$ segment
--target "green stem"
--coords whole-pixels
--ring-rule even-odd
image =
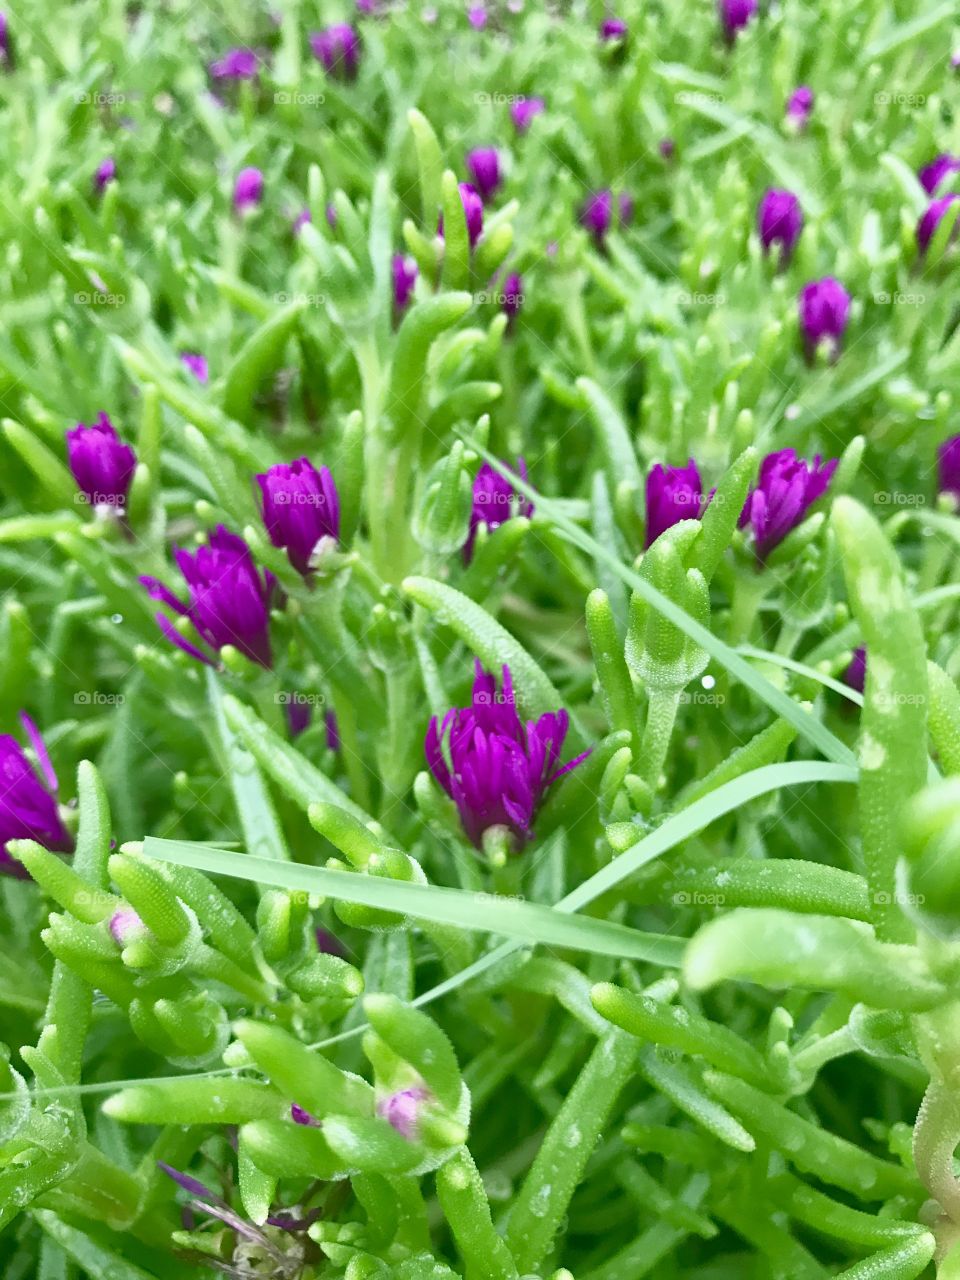
[[[650,690],[646,719],[640,751],[640,760],[643,771],[642,776],[652,789],[656,789],[666,758],[675,722],[678,705],[678,691]]]

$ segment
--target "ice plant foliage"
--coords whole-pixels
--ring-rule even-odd
[[[252,661],[266,667],[271,665],[269,609],[273,585],[272,576],[258,569],[244,540],[221,525],[211,534],[208,542],[192,553],[180,548],[174,549],[174,559],[188,587],[189,600],[186,604],[157,579],[147,576],[140,578],[150,596],[192,623],[200,637],[217,654],[225,645],[233,646]],[[167,638],[190,655],[204,662],[211,662],[210,656],[183,636],[165,612],[157,612],[156,621]],[[298,474],[291,487],[295,493],[309,487],[309,481],[301,481]],[[296,514],[290,523],[276,526],[286,534],[292,524],[299,532],[300,524]]]
[[[517,852],[533,837],[533,825],[539,808],[551,784],[585,760],[586,752],[564,765],[559,764],[570,721],[565,709],[545,714],[525,724],[520,715],[509,668],[504,665],[500,687],[495,676],[484,671],[478,661],[469,707],[448,710],[442,721],[435,717],[431,720],[425,743],[426,760],[436,780],[455,802],[465,834],[479,849],[493,828],[508,834]],[[450,766],[444,756],[449,751]]]
[[[960,329],[956,287],[960,162],[956,8],[943,0],[719,0],[694,4],[441,0],[246,4],[38,0],[0,14],[0,288],[0,1278],[12,1280],[937,1280],[960,1277],[960,1018]]]

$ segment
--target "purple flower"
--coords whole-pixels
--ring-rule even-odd
[[[72,852],[73,842],[59,815],[56,798],[58,783],[48,752],[38,729],[30,717],[21,711],[21,721],[36,755],[42,777],[38,777],[22,746],[12,735],[0,734],[0,872],[24,878],[26,870],[7,853],[7,842],[18,839],[32,839],[53,852]]]
[[[94,174],[94,187],[97,194],[102,194],[105,188],[108,184],[116,179],[117,173],[117,168],[115,160],[111,157],[108,157],[98,166]]]
[[[286,704],[286,712],[291,738],[295,738],[307,729],[311,720],[312,712],[311,703],[300,695],[295,694]]]
[[[216,80],[254,80],[258,74],[259,62],[257,55],[251,48],[235,48],[230,50],[221,58],[210,64],[209,69],[212,78]]]
[[[704,497],[699,469],[691,457],[685,467],[670,467],[658,464],[651,469],[646,478],[646,525],[645,548],[649,548],[662,533],[681,521],[700,518],[709,499]]]
[[[510,108],[510,115],[516,132],[521,135],[527,132],[534,119],[545,111],[545,100],[535,96],[534,98],[523,98],[513,103]]]
[[[813,109],[815,97],[812,89],[807,86],[800,86],[791,94],[786,107],[786,118],[796,129],[802,129],[806,127]]]
[[[960,505],[960,434],[947,439],[938,449],[938,476],[940,492],[952,494]]]
[[[508,319],[508,327],[512,327],[523,303],[523,284],[522,277],[517,273],[511,273],[505,279],[500,297],[502,308]]]
[[[601,23],[599,29],[599,39],[603,42],[626,39],[628,31],[627,23],[617,17],[607,17]]]
[[[181,352],[180,357],[182,365],[203,385],[207,385],[209,378],[209,368],[207,358],[200,353]]]
[[[179,548],[174,548],[174,558],[189,588],[190,604],[185,604],[158,580],[147,576],[139,578],[151,596],[191,621],[205,644],[216,653],[226,645],[232,645],[252,661],[269,668],[272,663],[269,632],[269,606],[275,580],[270,574],[259,571],[244,540],[221,525],[210,535],[209,542],[192,554]],[[213,665],[209,655],[185,639],[164,613],[157,613],[156,619],[165,636],[173,643],[198,660]]]
[[[488,19],[488,15],[485,7],[481,3],[470,7],[467,14],[468,20],[471,26],[476,30],[481,30],[486,26]]]
[[[0,67],[9,71],[13,69],[14,63],[13,47],[6,13],[0,12]]]
[[[504,827],[510,834],[518,850],[531,838],[536,814],[551,783],[586,759],[587,752],[562,767],[558,763],[570,722],[566,710],[543,714],[536,722],[523,723],[518,714],[509,667],[502,668],[502,690],[498,690],[496,679],[477,663],[470,707],[450,709],[440,724],[435,716],[431,721],[425,741],[426,762],[437,781],[456,804],[465,833],[475,846],[482,849],[484,834],[492,827]],[[452,770],[448,766],[441,746],[446,738]]]
[[[960,170],[960,157],[955,156],[948,153],[944,153],[937,156],[934,160],[919,171],[918,178],[926,193],[932,196],[947,176]]]
[[[291,225],[291,234],[296,237],[304,226],[312,222],[312,214],[309,208],[303,208],[294,219]]]
[[[259,205],[262,199],[264,188],[264,177],[261,171],[255,167],[246,167],[240,171],[236,179],[233,198],[234,208],[238,213],[242,213]]]
[[[146,928],[137,912],[129,907],[122,907],[113,913],[109,920],[108,927],[110,932],[119,947],[125,947],[132,941],[145,935]]]
[[[332,202],[328,202],[325,207],[325,217],[328,225],[331,229],[336,230],[338,223],[338,215],[336,207]]]
[[[589,195],[581,207],[579,214],[579,221],[586,230],[591,233],[598,247],[602,247],[613,220],[614,210],[614,195],[608,188]],[[617,199],[616,207],[620,224],[626,224],[631,219],[633,211],[633,201],[627,194],[621,193]]]
[[[380,0],[356,0],[356,7],[359,12],[365,15],[373,16],[378,13],[380,6]]]
[[[464,548],[464,559],[468,564],[472,558],[474,545],[480,525],[484,525],[492,531],[514,515],[530,516],[534,512],[533,504],[519,495],[514,489],[509,478],[485,462],[478,472],[473,485],[473,498],[468,538]],[[523,481],[527,481],[527,468],[523,458],[518,458],[517,473]]]
[[[132,447],[121,442],[106,413],[101,412],[91,426],[81,423],[66,432],[66,437],[69,467],[81,493],[94,508],[111,509],[121,515],[125,507],[129,489],[136,466],[136,457]]]
[[[336,956],[344,959],[348,957],[347,947],[330,931],[322,927],[316,927],[315,932],[315,939],[318,952]]]
[[[327,747],[330,751],[337,752],[341,749],[341,741],[336,713],[332,710],[328,710],[325,715],[325,725],[326,743]]]
[[[768,189],[760,202],[757,215],[758,229],[764,253],[768,253],[774,244],[778,244],[780,248],[779,263],[784,268],[789,262],[804,225],[804,219],[798,198],[790,190]]]
[[[411,257],[401,254],[394,254],[391,263],[393,291],[393,306],[396,314],[403,312],[410,301],[418,275],[418,268],[415,260]]]
[[[918,223],[916,232],[918,244],[921,254],[925,254],[940,224],[950,207],[960,200],[960,194],[952,193],[931,201]],[[959,210],[953,214],[953,228],[950,235],[950,243],[955,239],[960,228]]]
[[[310,36],[310,45],[315,56],[323,65],[328,74],[346,80],[354,80],[358,71],[361,48],[359,34],[352,25],[345,23],[338,23]]]
[[[223,1198],[208,1190],[200,1181],[159,1160],[157,1166],[190,1195],[189,1209],[193,1212],[202,1213],[221,1222],[234,1233],[232,1259],[219,1265],[226,1274],[238,1277],[251,1275],[250,1259],[268,1259],[272,1275],[286,1277],[300,1274],[303,1260],[301,1242],[291,1242],[292,1252],[286,1253],[278,1242],[263,1230],[234,1211]],[[301,1219],[286,1211],[270,1215],[265,1224],[293,1234],[303,1233],[324,1212],[321,1208],[307,1210]]]
[[[675,140],[669,137],[664,137],[658,144],[658,149],[659,153],[665,160],[673,160],[676,150]]]
[[[321,1122],[311,1113],[297,1104],[292,1102],[290,1109],[290,1114],[291,1118],[296,1124],[309,1127],[321,1127]]]
[[[792,447],[765,456],[761,466],[757,486],[748,496],[739,520],[739,528],[751,526],[757,560],[762,562],[804,518],[808,510],[826,491],[838,464],[837,458],[824,463],[818,454],[811,463],[797,457]]]
[[[826,277],[821,280],[807,283],[799,293],[798,308],[805,349],[808,360],[812,360],[820,344],[826,342],[829,346],[834,357],[838,354],[849,317],[851,299],[843,285],[833,277]]]
[[[488,203],[501,185],[502,179],[498,151],[492,147],[484,147],[471,150],[466,157],[466,163],[473,185],[484,203]]]
[[[483,231],[483,203],[479,194],[473,185],[463,181],[459,186],[459,191],[465,217],[470,247],[474,248]],[[443,216],[441,212],[438,222],[438,235],[443,236]]]
[[[376,1105],[377,1115],[388,1122],[400,1135],[409,1140],[414,1140],[418,1136],[419,1116],[424,1104],[432,1099],[431,1093],[425,1087],[413,1087],[398,1091],[379,1100]]]
[[[757,0],[718,0],[719,6],[719,15],[725,38],[731,45],[735,40],[739,31],[746,27],[755,15],[758,7]]]
[[[340,516],[338,495],[330,470],[324,466],[318,470],[305,456],[289,464],[276,464],[265,473],[256,476],[262,494],[262,517],[273,546],[286,548],[290,564],[306,577],[312,570],[311,559],[321,539],[328,538],[336,542],[339,536]]]
[[[852,658],[841,677],[842,681],[856,691],[862,694],[865,688],[867,651],[865,647],[861,646],[854,651]]]

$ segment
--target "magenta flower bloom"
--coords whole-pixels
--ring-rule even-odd
[[[5,13],[0,12],[0,68],[7,71],[13,70],[14,64],[14,56],[12,39],[9,29],[8,19]]]
[[[246,167],[238,174],[235,184],[233,200],[235,210],[239,213],[243,213],[259,205],[262,199],[264,188],[264,175],[257,167]]]
[[[98,166],[94,174],[94,187],[97,194],[102,194],[105,188],[108,184],[116,179],[117,173],[117,168],[115,160],[111,157],[108,157]]]
[[[19,742],[12,735],[0,734],[0,873],[26,878],[26,871],[7,851],[7,842],[18,839],[32,839],[51,851],[67,853],[73,851],[73,841],[59,815],[56,798],[58,783],[48,752],[38,729],[30,717],[21,711],[21,721],[36,755],[42,777],[38,776]]]
[[[523,723],[518,715],[509,667],[502,667],[502,689],[498,690],[496,679],[477,663],[470,707],[450,709],[440,724],[435,716],[431,721],[425,741],[425,756],[434,777],[456,804],[465,833],[475,846],[482,849],[484,834],[492,827],[504,827],[510,834],[518,852],[532,836],[534,822],[541,803],[552,782],[584,761],[588,751],[561,767],[559,761],[570,720],[565,710],[544,714],[535,722]],[[448,768],[441,745],[446,738],[453,770]]]
[[[189,603],[185,604],[156,578],[140,577],[150,596],[190,620],[205,644],[216,654],[226,645],[233,646],[250,660],[269,669],[272,662],[269,632],[269,607],[275,580],[271,574],[259,571],[244,540],[221,525],[209,536],[209,542],[192,553],[174,547],[174,559],[189,588]],[[199,661],[215,665],[209,654],[185,639],[164,613],[157,613],[156,620],[167,639]]]
[[[133,448],[120,440],[107,414],[102,411],[92,425],[79,424],[65,433],[66,437],[69,467],[80,491],[91,506],[101,509],[111,509],[121,515],[125,508],[129,489],[136,466],[136,458]]]
[[[598,248],[602,248],[607,234],[612,224],[615,206],[613,193],[608,189],[589,194],[581,207],[579,214],[579,222],[593,236]],[[622,193],[617,197],[616,208],[621,226],[628,223],[633,215],[633,201],[627,194]]]
[[[401,254],[394,254],[391,263],[393,291],[393,303],[395,314],[400,314],[405,310],[411,298],[418,275],[418,268],[416,262],[412,257]]]
[[[469,7],[467,15],[468,21],[475,30],[482,30],[486,26],[488,19],[487,11],[484,5],[479,4]]]
[[[340,517],[338,493],[330,471],[325,466],[318,470],[305,456],[289,464],[276,464],[265,473],[255,476],[261,490],[263,521],[273,546],[286,548],[291,565],[306,577],[313,569],[312,558],[319,542],[326,538],[336,541],[339,537]]]
[[[960,505],[960,434],[947,439],[938,449],[938,476],[940,492],[952,494]]]
[[[475,246],[483,231],[483,201],[475,188],[471,183],[461,182],[458,187],[464,211],[469,241],[472,250]],[[443,236],[443,216],[441,212],[438,222],[438,235]]]
[[[488,203],[501,185],[502,179],[498,151],[492,147],[484,147],[471,150],[466,157],[466,165],[473,185],[484,203]]]
[[[321,1122],[311,1113],[298,1104],[292,1103],[290,1109],[290,1115],[292,1120],[297,1124],[309,1127],[321,1127]]]
[[[338,23],[310,36],[309,41],[314,55],[323,65],[327,73],[334,77],[349,81],[354,79],[358,72],[361,49],[359,34],[352,25],[345,23]]]
[[[758,229],[764,253],[768,254],[774,244],[779,245],[779,262],[782,269],[788,264],[805,223],[798,198],[789,190],[768,189],[759,204],[757,217]]]
[[[627,23],[617,17],[607,17],[601,23],[599,29],[599,39],[604,43],[612,41],[625,39],[628,33]]]
[[[862,694],[865,688],[867,651],[865,647],[859,646],[854,652],[851,660],[841,676],[841,680],[851,688]]]
[[[824,464],[818,454],[811,463],[798,457],[792,447],[765,456],[761,466],[757,486],[748,496],[739,520],[739,528],[751,526],[757,560],[762,563],[793,529],[801,523],[810,508],[827,490],[839,460],[833,459]]]
[[[312,214],[309,208],[303,208],[294,219],[291,225],[291,234],[296,237],[304,226],[312,222]]]
[[[505,278],[500,298],[502,308],[508,319],[508,329],[512,327],[523,303],[523,284],[522,277],[517,273],[512,273]]]
[[[159,1160],[157,1166],[191,1196],[187,1208],[192,1213],[204,1214],[221,1222],[233,1233],[233,1262],[237,1265],[223,1265],[226,1274],[236,1276],[250,1276],[249,1258],[269,1258],[276,1276],[292,1276],[302,1270],[302,1245],[301,1241],[291,1242],[292,1253],[285,1253],[278,1244],[277,1239],[233,1210],[223,1198],[207,1189],[199,1180]],[[323,1212],[322,1208],[309,1209],[300,1220],[286,1210],[267,1216],[266,1225],[278,1228],[293,1235],[304,1233]]]
[[[674,158],[676,150],[675,140],[669,137],[665,137],[659,141],[658,146],[659,153],[664,160],[671,160]]]
[[[431,1093],[425,1087],[414,1087],[398,1091],[377,1101],[376,1112],[379,1117],[386,1120],[405,1139],[414,1140],[418,1135],[420,1113],[425,1103],[432,1099]]]
[[[645,549],[649,548],[662,533],[681,521],[700,518],[709,500],[703,493],[699,469],[691,457],[685,467],[671,467],[657,464],[649,472],[646,479],[646,524]]]
[[[125,947],[131,942],[145,935],[147,930],[137,912],[129,907],[122,907],[113,913],[109,919],[108,926],[110,932],[119,947]]]
[[[719,15],[725,38],[730,45],[734,42],[739,32],[748,25],[757,12],[758,5],[757,0],[719,0]]]
[[[545,101],[540,97],[524,98],[510,105],[510,115],[517,134],[521,135],[527,132],[535,118],[545,111]]]
[[[229,49],[223,57],[210,64],[209,69],[211,77],[215,80],[235,81],[256,79],[260,63],[254,50],[246,48]]]
[[[791,94],[786,107],[786,116],[789,122],[798,130],[802,130],[807,126],[814,106],[815,96],[812,89],[807,86],[800,86]]]
[[[491,531],[515,515],[529,516],[533,514],[533,504],[516,492],[509,478],[484,462],[478,472],[473,485],[473,501],[468,538],[463,553],[465,562],[469,563],[472,558],[474,546],[480,525],[484,525]],[[517,473],[523,481],[527,481],[527,468],[523,458],[518,458]]]
[[[182,365],[203,385],[207,385],[209,378],[209,368],[207,358],[200,353],[181,352],[180,357]]]
[[[843,285],[833,277],[826,277],[821,280],[807,283],[800,292],[798,300],[798,309],[805,350],[808,360],[812,360],[821,343],[827,343],[834,358],[838,353],[849,318],[851,299]]]
[[[960,171],[960,158],[946,152],[937,156],[934,160],[919,171],[918,178],[926,193],[932,196],[947,177],[952,173]]]
[[[931,202],[918,222],[916,233],[920,254],[925,254],[941,222],[953,205],[960,200],[960,194],[950,193]],[[955,211],[951,216],[953,220],[953,229],[950,236],[950,243],[954,241],[960,228],[959,211]]]

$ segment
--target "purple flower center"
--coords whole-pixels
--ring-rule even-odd
[[[803,215],[798,198],[788,190],[769,189],[764,195],[758,209],[758,230],[764,252],[768,253],[775,244],[780,246],[780,266],[786,266],[799,239],[804,223]]]
[[[338,23],[310,36],[310,45],[315,56],[323,65],[328,74],[346,80],[353,80],[358,72],[361,48],[359,34],[354,27],[346,23]]]
[[[384,1119],[402,1136],[410,1141],[416,1138],[419,1125],[419,1116],[424,1104],[432,1098],[430,1092],[422,1087],[413,1087],[396,1092],[378,1101],[376,1108],[377,1115]]]
[[[466,166],[473,185],[484,203],[488,203],[501,185],[502,178],[498,152],[494,147],[485,147],[472,150],[466,156]]]
[[[464,548],[464,558],[467,563],[471,561],[479,527],[484,524],[488,530],[493,530],[515,515],[530,517],[533,513],[533,504],[520,496],[506,476],[485,462],[478,472],[473,485],[473,498],[468,538]],[[518,458],[517,475],[526,482],[528,473],[524,459]]]

